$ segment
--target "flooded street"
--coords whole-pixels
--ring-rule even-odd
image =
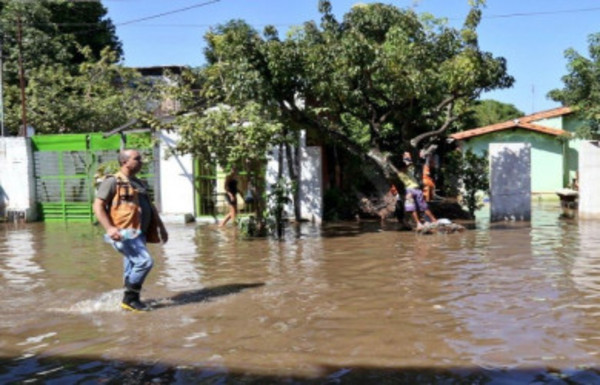
[[[156,309],[148,313],[127,313],[118,308],[122,293],[122,257],[102,241],[100,228],[85,224],[0,224],[0,383],[258,383],[499,384],[600,384],[598,360],[600,355],[600,221],[561,220],[558,205],[534,206],[532,223],[489,224],[484,218],[478,221],[476,229],[454,234],[419,235],[397,231],[395,223],[351,222],[289,228],[284,243],[269,239],[241,240],[235,227],[220,229],[211,224],[169,225],[170,241],[164,246],[149,245],[156,263],[144,287],[142,298],[155,304]]]

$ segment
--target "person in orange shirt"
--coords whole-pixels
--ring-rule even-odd
[[[425,161],[423,167],[423,174],[422,178],[423,186],[423,191],[424,197],[427,202],[430,202],[433,198],[435,194],[435,188],[436,186],[432,176],[431,169],[431,156],[426,156]]]

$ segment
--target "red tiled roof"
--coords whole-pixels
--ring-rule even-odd
[[[527,122],[535,121],[559,116],[568,115],[574,111],[569,107],[560,107],[544,111],[539,112],[519,118],[520,121]]]
[[[569,107],[561,107],[528,115],[512,120],[472,129],[456,133],[450,135],[451,138],[458,140],[466,139],[494,132],[510,129],[521,128],[527,130],[533,131],[556,136],[565,135],[569,135],[569,132],[563,130],[532,123],[533,122],[543,119],[566,115],[572,113],[572,109]]]

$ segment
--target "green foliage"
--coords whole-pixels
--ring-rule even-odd
[[[507,75],[505,60],[478,49],[476,29],[481,15],[478,2],[461,32],[450,28],[442,21],[427,17],[420,17],[412,11],[378,3],[353,7],[344,17],[341,23],[334,23],[326,6],[323,15],[323,26],[321,30],[307,23],[303,31],[296,34],[293,41],[298,50],[305,53],[299,57],[303,64],[300,74],[305,80],[302,94],[306,101],[306,114],[324,132],[335,138],[336,142],[355,152],[367,154],[385,169],[388,160],[379,154],[395,154],[413,138],[440,130],[439,135],[468,111],[471,104],[483,91],[511,86],[513,78]]]
[[[247,160],[261,162],[266,149],[280,143],[294,141],[297,129],[308,128],[316,131],[322,140],[328,140],[362,158],[371,160],[382,174],[390,175],[390,156],[408,147],[407,142],[423,134],[436,136],[441,135],[465,113],[482,92],[511,86],[514,79],[506,74],[506,61],[478,48],[476,29],[481,19],[482,1],[476,1],[461,31],[450,28],[442,21],[427,17],[421,18],[415,12],[379,3],[355,6],[338,21],[334,15],[331,1],[321,0],[318,7],[322,15],[320,26],[312,21],[294,29],[281,41],[274,26],[266,27],[263,37],[243,20],[234,20],[212,28],[205,36],[207,65],[196,74],[196,89],[184,89],[180,93],[183,109],[175,124],[180,130],[183,138],[175,151],[218,160],[223,165]]]
[[[113,160],[99,164],[97,169],[94,175],[95,187],[97,188],[100,184],[105,178],[105,177],[109,175],[113,175],[119,171],[120,166],[117,160]]]
[[[351,220],[358,211],[356,194],[334,187],[333,187],[326,190],[323,197],[324,211],[323,217],[325,221]]]
[[[3,70],[4,82],[11,85],[17,85],[19,81],[19,53],[21,54],[23,66],[26,72],[43,65],[54,63],[70,63],[71,57],[69,53],[75,43],[74,36],[66,36],[59,33],[58,24],[51,22],[52,14],[46,2],[28,2],[14,0],[0,3],[3,7],[0,11],[0,28],[3,43],[2,52],[4,69]],[[19,50],[19,40],[22,44]]]
[[[105,162],[99,165],[97,170],[97,174],[103,176],[110,175],[114,174],[119,171],[120,167],[118,161],[114,160],[112,161]]]
[[[442,193],[445,195],[454,197],[462,195],[462,202],[466,207],[471,217],[474,217],[475,211],[482,207],[481,193],[489,194],[489,162],[487,152],[480,156],[475,154],[470,148],[464,152],[457,151],[447,154],[441,171],[445,182],[445,189]]]
[[[42,65],[30,71],[26,90],[28,124],[34,127],[38,133],[65,133],[109,131],[125,123],[130,119],[147,115],[148,101],[159,98],[158,90],[146,82],[137,71],[115,64],[116,54],[107,49],[102,52],[100,61],[94,60],[89,49],[85,49],[81,52],[90,59],[78,65],[76,70],[70,70],[67,66],[58,63]],[[15,134],[21,123],[20,87],[9,85],[5,90],[5,121],[11,132]]]
[[[580,118],[588,123],[588,127],[579,129],[578,136],[587,139],[594,139],[598,137],[600,126],[600,32],[589,36],[588,40],[589,44],[588,52],[589,58],[581,55],[573,49],[569,49],[565,51],[565,56],[568,61],[567,69],[569,73],[561,78],[565,87],[561,89],[555,89],[549,92],[548,96],[553,100],[560,102],[564,105],[573,107]]]
[[[284,220],[283,215],[285,207],[291,202],[289,196],[292,192],[294,187],[284,179],[280,177],[275,184],[271,185],[271,191],[267,198],[268,200],[268,207],[265,216],[271,226],[271,231],[275,233],[281,240],[283,233]]]
[[[120,61],[122,53],[121,45],[116,36],[114,26],[106,17],[107,11],[100,2],[75,2],[62,0],[38,1],[3,0],[0,4],[0,35],[2,46],[5,124],[11,134],[16,134],[21,126],[20,63],[23,69],[26,92],[26,108],[28,124],[36,128],[37,132],[66,132],[99,131],[124,123],[123,116],[127,110],[118,99],[123,99],[116,90],[114,74],[109,78],[85,71],[93,69],[100,70]]]
[[[275,121],[271,121],[258,104],[250,102],[241,108],[229,106],[222,104],[206,110],[201,114],[190,114],[179,116],[175,123],[179,130],[181,139],[173,150],[177,153],[190,153],[200,158],[207,159],[214,159],[223,167],[232,164],[252,165],[262,163],[266,161],[267,152],[272,145],[281,141],[281,125]]]
[[[114,26],[110,20],[105,18],[107,11],[100,2],[76,2],[61,0],[43,1],[3,0],[0,4],[0,34],[2,41],[2,51],[4,66],[4,82],[10,85],[18,85],[18,62],[19,50],[23,59],[23,66],[26,73],[38,67],[59,64],[72,68],[89,58],[81,53],[81,48],[88,47],[93,57],[98,60],[103,49],[107,47],[118,55],[114,59],[119,60],[122,54],[121,44],[116,36]],[[19,47],[19,24],[21,36],[21,51]]]
[[[238,222],[238,227],[242,236],[250,238],[257,237],[263,237],[267,236],[267,227],[264,219],[260,221],[254,216],[250,216],[248,217],[240,218]]]
[[[140,149],[151,149],[155,144],[155,140],[150,133],[145,133],[139,134],[127,134],[127,148]]]
[[[106,8],[100,1],[59,1],[57,0],[44,2],[50,13],[50,22],[57,24],[57,31],[59,35],[68,36],[72,36],[75,43],[74,47],[70,47],[70,54],[72,58],[72,62],[78,64],[88,59],[86,56],[81,54],[79,47],[89,47],[92,57],[96,60],[100,60],[102,50],[108,49],[116,54],[115,60],[120,61],[123,55],[122,45],[117,36],[115,27],[111,20],[106,17],[108,12]]]
[[[474,103],[471,110],[461,122],[461,126],[457,126],[458,130],[475,128],[494,124],[521,117],[525,115],[522,111],[518,110],[514,105],[488,99],[489,100],[481,100]]]

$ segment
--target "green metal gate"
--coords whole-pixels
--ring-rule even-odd
[[[212,216],[216,215],[216,202],[217,204],[216,185],[217,180],[216,171],[216,167],[214,162],[207,162],[196,158],[194,165],[195,197],[196,217],[208,216]]]
[[[100,165],[112,164],[116,169],[118,154],[121,144],[119,135],[106,138],[100,133],[83,134],[41,135],[32,137],[36,196],[39,219],[45,221],[57,221],[90,222],[94,221],[92,206],[95,195],[96,185],[102,175],[97,174]],[[151,148],[141,150],[146,161],[139,177],[146,180],[152,191],[154,186],[154,171],[153,152]],[[149,135],[147,134],[131,134],[135,135]]]

